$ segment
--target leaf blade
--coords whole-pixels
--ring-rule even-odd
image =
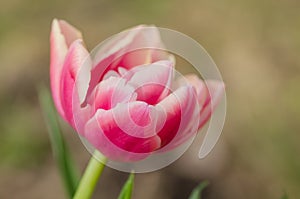
[[[123,187],[119,195],[118,199],[131,199],[132,192],[134,183],[134,173],[131,173],[127,180],[123,186]]]
[[[189,199],[201,199],[201,194],[204,188],[205,189],[208,185],[209,184],[208,181],[205,181],[201,183],[195,188],[193,190],[189,197]]]
[[[39,101],[42,109],[47,126],[48,131],[51,143],[51,145],[54,157],[57,164],[67,193],[69,198],[71,199],[76,190],[79,180],[78,176],[79,171],[75,167],[75,165],[72,159],[65,141],[60,128],[57,115],[52,100],[49,90],[42,86],[38,90]]]

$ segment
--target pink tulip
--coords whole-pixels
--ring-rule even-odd
[[[154,153],[160,153],[171,150],[184,143],[197,133],[200,128],[209,120],[212,111],[223,94],[224,83],[210,80],[205,83],[195,75],[190,75],[174,80],[174,58],[168,53],[155,49],[163,46],[157,29],[153,27],[144,32],[144,26],[139,26],[131,29],[125,33],[113,38],[97,52],[96,56],[92,58],[84,46],[81,33],[65,21],[55,19],[52,24],[51,39],[51,54],[50,75],[52,95],[58,112],[77,132],[87,140],[98,150],[108,158],[112,160],[125,161],[135,161],[145,158]],[[125,51],[140,46],[151,48],[130,52]],[[212,88],[213,92],[209,94],[208,88]]]

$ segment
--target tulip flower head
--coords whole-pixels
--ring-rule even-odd
[[[164,46],[158,30],[155,26],[138,26],[121,33],[107,40],[90,53],[86,49],[80,32],[65,21],[55,19],[52,24],[51,37],[51,54],[50,75],[52,96],[57,110],[61,117],[73,127],[89,146],[103,154],[108,160],[125,163],[132,163],[139,162],[156,155],[160,155],[174,151],[189,142],[206,123],[223,95],[225,85],[220,81],[208,80],[204,82],[195,74],[181,75],[175,69],[175,59],[173,55],[163,50]]]

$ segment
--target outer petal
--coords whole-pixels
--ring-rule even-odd
[[[155,133],[156,120],[151,112],[155,111],[154,108],[143,102],[134,102],[126,104],[120,104],[112,110],[107,110],[99,109],[95,115],[87,124],[85,130],[85,136],[90,143],[102,153],[111,159],[120,161],[136,160],[147,157],[152,152],[160,147],[160,138]]]
[[[50,38],[50,48],[51,53],[50,64],[50,75],[52,95],[56,106],[59,113],[65,118],[65,114],[63,108],[62,108],[60,91],[61,85],[61,76],[63,68],[63,64],[69,47],[72,42],[76,39],[81,38],[81,33],[71,25],[64,21],[59,21],[54,19],[52,23],[51,33]]]
[[[138,65],[140,65],[152,62],[152,48],[161,48],[162,44],[158,30],[155,26],[148,26],[140,25],[129,30],[121,33],[116,36],[108,41],[97,53],[95,57],[95,67],[96,67],[108,58],[110,69],[112,69],[118,66],[121,66],[128,69]],[[140,48],[144,48],[140,50]]]
[[[156,107],[160,107],[166,112],[167,118],[164,127],[160,130],[158,134],[162,140],[162,148],[159,152],[170,150],[181,144],[197,133],[197,128],[199,120],[199,108],[196,97],[194,88],[191,86],[183,86],[178,89],[173,93],[159,103]],[[191,129],[194,125],[194,131],[187,132],[187,129]]]
[[[65,62],[63,67],[61,83],[61,101],[63,109],[65,113],[65,118],[75,129],[74,120],[74,110],[80,111],[81,107],[81,103],[80,99],[84,99],[88,88],[88,84],[90,77],[91,61],[89,55],[87,51],[82,44],[81,40],[76,40],[78,41],[73,42],[66,57]],[[81,114],[77,112],[76,116]]]
[[[169,59],[167,53],[160,51],[155,50],[155,54],[153,51],[152,48],[160,48],[162,45],[160,38],[159,33],[156,27],[152,26],[139,26],[131,29],[125,32],[123,32],[112,38],[103,46],[98,51],[95,56],[93,67],[91,83],[90,82],[91,88],[89,94],[96,85],[103,77],[106,72],[110,70],[116,70],[120,66],[124,68],[129,69],[136,66],[153,62],[162,59]],[[136,50],[143,47],[149,49]]]
[[[128,47],[128,48],[119,60],[120,61],[113,64],[116,66],[122,66],[128,69],[129,69],[136,66],[144,64],[151,63],[164,59],[168,59],[168,53],[165,52],[159,49],[163,48],[163,46],[158,29],[154,26],[140,26],[136,29],[140,29],[139,33]]]
[[[199,129],[204,126],[206,122],[207,122],[211,115],[214,110],[223,96],[224,88],[225,86],[223,82],[210,80],[206,82],[208,90],[207,95],[209,99],[209,103],[205,104],[204,105],[203,109],[202,109],[200,114],[201,116],[199,124]]]
[[[224,88],[225,86],[223,82],[211,80],[206,80],[208,81],[204,82],[197,77],[197,75],[191,74],[186,76],[185,77],[185,78],[188,82],[189,83],[195,87],[197,94],[199,104],[201,107],[199,129],[205,124],[210,117],[216,106],[223,95]]]
[[[71,25],[67,22],[63,20],[59,20],[58,22],[61,30],[61,32],[64,36],[66,44],[69,47],[75,40],[83,38],[82,37],[82,35],[80,31],[73,26]],[[55,19],[54,20],[55,22]]]

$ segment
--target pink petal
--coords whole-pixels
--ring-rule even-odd
[[[173,75],[173,63],[167,60],[165,61],[161,61],[157,62],[147,65],[139,66],[130,70],[123,78],[129,79],[128,84],[132,85],[136,90],[137,96],[137,100],[144,101],[150,104],[154,104],[158,103],[161,99],[165,98],[170,92]]]
[[[162,141],[162,149],[159,151],[165,151],[170,150],[181,144],[187,140],[193,135],[197,132],[197,128],[199,120],[199,108],[194,88],[190,86],[183,86],[178,89],[155,106],[160,107],[166,112],[167,118],[163,128],[162,128],[158,134]],[[194,125],[194,131],[187,132],[187,129],[189,129]]]
[[[210,80],[206,81],[206,82],[209,93],[208,91],[207,95],[209,99],[209,103],[205,104],[205,105],[202,109],[200,115],[201,116],[199,124],[199,129],[205,125],[205,124],[209,119],[212,113],[215,109],[222,97],[223,97],[225,86],[223,82],[211,80]]]
[[[50,64],[50,75],[52,95],[57,109],[60,114],[64,117],[65,114],[63,108],[62,108],[60,91],[61,83],[61,76],[63,68],[63,64],[68,50],[68,48],[71,42],[78,38],[82,38],[80,32],[74,28],[74,27],[63,21],[59,21],[54,19],[52,23],[51,33],[50,38],[51,53]]]
[[[153,54],[151,49],[147,49],[135,50],[142,47],[145,48],[158,48],[162,46],[157,28],[153,26],[145,27],[147,26],[139,26],[131,29],[125,32],[121,33],[107,41],[98,51],[95,56],[93,67],[91,83],[90,82],[91,87],[89,93],[90,93],[96,85],[103,77],[106,72],[110,70],[116,70],[120,66],[124,68],[129,69],[135,66],[153,62],[152,55]],[[155,53],[155,59],[163,57],[158,55],[160,53]],[[160,54],[164,54],[161,51]],[[129,52],[134,50],[134,52]]]
[[[106,72],[102,80],[102,81],[107,79],[111,77],[120,77],[120,74],[117,72],[113,70],[108,70],[110,71]]]
[[[169,53],[163,50],[164,46],[161,40],[159,30],[154,26],[139,26],[140,30],[140,34],[137,35],[134,40],[128,47],[127,51],[122,56],[116,66],[122,66],[128,69],[132,68],[139,65],[151,63],[163,60],[169,59]]]
[[[201,107],[205,104],[209,102],[209,100],[206,86],[204,82],[200,79],[199,79],[197,75],[193,74],[189,74],[182,77],[177,80],[176,80],[179,85],[185,85],[189,84],[193,86],[195,89],[197,94],[199,105],[200,103]]]
[[[113,108],[119,103],[125,103],[136,99],[136,95],[134,92],[134,88],[126,83],[126,80],[118,77],[114,77],[112,76],[100,82],[94,90],[94,91],[89,98],[89,104],[92,104],[94,108],[94,111],[101,109],[108,110]]]
[[[65,21],[63,20],[59,20],[58,22],[61,29],[61,32],[64,36],[66,44],[69,47],[73,42],[74,41],[78,39],[82,39],[82,35],[80,31],[76,29],[76,28]]]
[[[185,76],[186,81],[192,85],[193,85],[196,90],[199,104],[201,108],[200,116],[199,129],[207,122],[218,103],[222,96],[223,96],[224,88],[225,86],[223,82],[211,80],[206,80],[208,81],[204,82],[197,77],[199,76],[192,74]]]
[[[150,154],[144,153],[135,153],[128,151],[124,150],[121,148],[112,143],[109,139],[104,133],[102,129],[99,125],[97,119],[97,117],[92,117],[87,123],[85,127],[85,132],[84,137],[88,140],[90,144],[103,154],[103,155],[111,160],[122,161],[128,162],[137,161],[145,158]],[[102,114],[101,112],[105,110],[99,110],[98,114]]]
[[[129,30],[121,33],[107,42],[97,53],[95,57],[95,67],[104,60],[110,57],[110,69],[120,66],[129,69],[135,66],[144,64],[151,63],[152,48],[161,48],[162,44],[159,33],[156,27],[152,26],[148,26],[140,25]],[[148,60],[149,62],[145,62]]]
[[[85,136],[89,142],[95,146],[99,151],[111,159],[124,160],[140,159],[146,157],[155,150],[160,147],[160,138],[155,133],[156,119],[151,117],[154,115],[151,112],[155,111],[154,107],[150,106],[143,102],[132,102],[127,104],[120,104],[116,107],[114,109],[108,110],[99,109],[93,118],[88,123],[86,127]]]
[[[133,41],[136,36],[139,32],[139,28],[137,28],[130,30],[131,31],[121,33],[114,37],[108,40],[96,53],[94,60],[92,73],[91,84],[90,82],[91,87],[89,91],[89,94],[97,84],[102,78],[107,71],[112,70],[111,64],[123,54],[123,53]]]
[[[90,74],[91,62],[89,54],[85,48],[82,44],[81,40],[76,40],[78,41],[73,42],[67,54],[63,68],[61,80],[61,101],[63,109],[65,113],[65,118],[74,128],[73,114],[75,108],[79,112],[81,104],[81,99],[84,99],[88,88],[88,82]]]

